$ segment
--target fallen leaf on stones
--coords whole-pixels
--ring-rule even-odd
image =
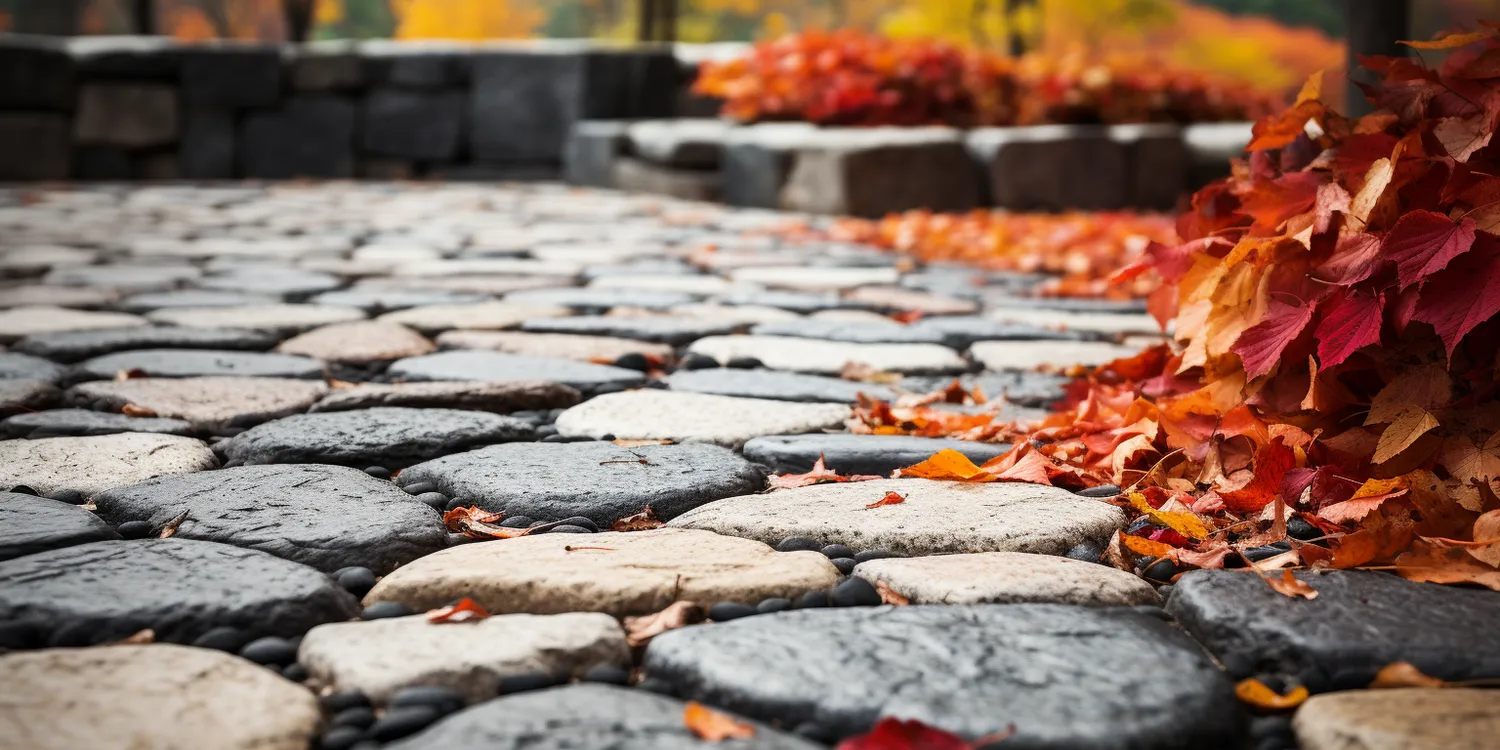
[[[1318,596],[1318,591],[1306,583],[1295,577],[1291,569],[1286,569],[1280,578],[1266,578],[1272,589],[1286,596],[1294,598],[1300,596],[1309,600],[1314,599]]]
[[[1396,559],[1396,574],[1411,581],[1448,584],[1469,583],[1481,585],[1494,590],[1500,590],[1500,570],[1474,559],[1462,547],[1445,548],[1424,540],[1418,540]]]
[[[875,588],[884,603],[897,606],[906,606],[911,604],[909,598],[893,590],[887,582],[883,581],[876,581]]]
[[[663,439],[617,439],[612,441],[614,445],[627,448],[654,445],[669,445],[673,444],[673,440]]]
[[[1236,683],[1235,695],[1243,702],[1264,710],[1283,710],[1295,708],[1304,702],[1309,696],[1309,692],[1305,686],[1298,686],[1284,695],[1278,693],[1257,679],[1249,678]]]
[[[1398,661],[1387,665],[1379,671],[1369,686],[1371,689],[1416,687],[1423,688],[1439,688],[1449,685],[1444,680],[1425,674],[1412,664],[1404,661]]]
[[[693,701],[689,701],[684,708],[683,723],[699,738],[711,742],[719,742],[726,739],[748,739],[754,737],[755,729],[752,725],[738,721],[727,715],[713,710]]]
[[[893,384],[901,380],[901,374],[879,371],[867,363],[849,361],[845,363],[841,369],[839,377],[844,380],[884,384]]]
[[[660,611],[653,614],[623,618],[623,623],[628,644],[633,647],[643,646],[655,636],[667,631],[702,622],[706,619],[706,611],[701,606],[689,601],[677,601]]]
[[[121,410],[124,415],[132,417],[137,417],[154,418],[158,416],[157,412],[148,408],[142,407],[132,403],[128,403],[123,406]]]
[[[1164,543],[1151,540],[1144,537],[1129,535],[1119,532],[1118,537],[1120,544],[1125,548],[1137,555],[1159,557],[1171,554],[1177,549]]]
[[[883,506],[898,504],[905,502],[906,498],[895,491],[890,491],[881,499],[875,502],[865,505],[865,509],[871,509]]]
[[[184,510],[164,524],[158,534],[158,537],[164,539],[172,537],[177,531],[180,525],[188,518],[189,510]]]
[[[444,514],[443,521],[450,531],[463,534],[471,538],[484,539],[499,539],[520,537],[528,534],[533,530],[503,527],[495,524],[504,514],[485,511],[475,506],[454,508]]]
[[[147,377],[147,372],[138,368],[117,370],[114,379],[118,381],[133,379],[143,378]]]
[[[653,508],[648,505],[642,512],[616,520],[610,527],[611,531],[624,532],[649,530],[659,528],[664,525],[656,515]]]
[[[1259,571],[1270,571],[1291,566],[1301,565],[1301,554],[1299,550],[1289,550],[1289,551],[1256,561],[1251,561],[1250,566]]]
[[[896,473],[902,477],[915,477],[929,479],[986,482],[995,481],[995,477],[974,464],[967,456],[953,449],[944,449],[925,460],[913,466],[901,469]]]
[[[491,615],[471,598],[465,597],[453,605],[431,610],[426,613],[426,620],[433,623],[457,623],[477,621],[487,618]]]
[[[1205,539],[1209,534],[1209,528],[1202,519],[1189,511],[1163,511],[1153,507],[1142,493],[1132,492],[1127,497],[1131,505],[1155,521],[1188,537],[1197,540]]]
[[[1015,733],[1014,724],[1000,731],[977,738],[972,744],[956,734],[923,723],[917,720],[904,720],[887,717],[882,719],[867,733],[846,739],[837,746],[836,750],[974,750],[998,743]]]
[[[123,645],[140,645],[151,644],[155,642],[155,630],[148,628],[139,631],[125,638],[101,644],[106,646]]]
[[[877,475],[840,475],[833,471],[826,469],[824,461],[822,454],[808,473],[800,474],[775,475],[769,478],[768,489],[787,489],[811,485],[826,482],[841,482],[864,481],[884,478]]]

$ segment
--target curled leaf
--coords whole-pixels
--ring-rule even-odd
[[[154,410],[131,403],[127,403],[120,409],[125,416],[147,418],[154,418],[159,415]]]
[[[1295,708],[1308,699],[1309,693],[1308,688],[1299,685],[1284,695],[1276,692],[1257,679],[1249,678],[1236,683],[1235,690],[1236,697],[1243,702],[1263,710],[1277,711]]]
[[[657,517],[652,507],[648,505],[639,513],[616,520],[610,527],[611,531],[626,532],[648,530],[659,528],[665,525]]]
[[[865,505],[866,510],[884,506],[899,504],[905,502],[906,498],[895,491],[890,491],[880,500]]]
[[[487,618],[491,615],[472,599],[465,597],[453,605],[431,610],[426,613],[426,621],[433,623],[454,623],[473,622]]]
[[[1281,578],[1266,578],[1272,589],[1283,595],[1294,598],[1299,596],[1309,600],[1314,599],[1319,595],[1318,591],[1305,582],[1297,578],[1291,569],[1284,569]]]
[[[827,482],[841,482],[864,481],[883,478],[875,475],[840,475],[836,472],[826,468],[824,458],[821,454],[810,471],[802,474],[775,475],[769,478],[768,485],[770,489],[787,489]]]
[[[701,739],[714,743],[729,739],[749,739],[755,737],[755,729],[752,725],[738,721],[726,714],[714,710],[694,701],[689,701],[684,708],[683,719],[684,725]]]
[[[508,528],[496,524],[504,514],[486,511],[475,506],[467,506],[447,511],[443,516],[443,520],[449,531],[462,534],[471,538],[484,539],[496,539],[513,538],[527,535],[533,529]]]
[[[625,617],[623,621],[627,642],[632,648],[646,645],[653,637],[667,631],[702,622],[706,619],[706,611],[701,606],[689,601],[677,601],[660,611],[648,615]]]
[[[1416,666],[1404,661],[1398,661],[1387,665],[1379,670],[1369,687],[1371,689],[1394,688],[1435,688],[1446,687],[1448,683],[1438,678],[1430,676],[1422,672]]]
[[[905,606],[910,605],[910,598],[899,593],[892,589],[888,582],[879,579],[875,584],[875,588],[884,603],[897,606]]]

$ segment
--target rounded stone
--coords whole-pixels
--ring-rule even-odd
[[[1437,690],[1426,688],[1345,691],[1313,696],[1298,709],[1292,720],[1297,742],[1302,750],[1344,750],[1351,748],[1374,750],[1423,750],[1427,748],[1443,748],[1447,750],[1485,750],[1494,746],[1496,736],[1500,734],[1500,710],[1491,691],[1472,688],[1452,688]]]
[[[828,591],[809,591],[802,595],[797,601],[795,605],[797,609],[806,609],[823,608],[831,606],[831,600]]]
[[[351,750],[364,736],[366,727],[358,727],[350,725],[334,725],[320,737],[318,745],[319,750]],[[375,720],[372,711],[370,715],[371,724]],[[354,709],[368,712],[368,709]]]
[[[360,612],[360,619],[367,621],[404,617],[414,613],[413,609],[403,604],[393,601],[378,601],[367,606]]]
[[[708,611],[708,619],[718,622],[726,622],[759,614],[757,608],[749,605],[736,602],[719,602],[711,607]]]
[[[182,420],[138,417],[132,417],[124,414],[104,413],[80,409],[55,409],[15,415],[0,421],[0,436],[8,438],[76,437],[106,435],[131,432],[179,435],[190,435],[194,432],[192,424]]]
[[[236,351],[153,349],[144,349],[107,354],[87,360],[75,366],[72,374],[76,380],[110,380],[123,371],[141,373],[141,377],[171,378],[225,376],[294,378],[299,379],[322,379],[325,367],[320,361],[306,357],[282,354]]]
[[[836,607],[877,606],[883,603],[881,596],[873,585],[868,581],[858,578],[851,578],[839,583],[832,591],[830,595],[831,603]]]
[[[562,384],[538,381],[492,382],[472,381],[443,381],[437,382],[365,383],[335,389],[315,405],[311,411],[343,411],[379,406],[401,406],[425,408],[455,408],[504,414],[531,408],[545,408],[576,405],[581,397],[578,390]]]
[[[368,708],[372,705],[368,696],[358,690],[337,690],[320,698],[320,705],[325,712],[336,714],[352,708]]]
[[[24,484],[45,495],[64,489],[76,490],[90,495],[114,487],[132,484],[156,477],[188,473],[216,468],[219,463],[203,441],[186,437],[145,433],[124,433],[90,437],[64,437],[0,442],[0,488]]]
[[[265,421],[305,411],[327,392],[328,388],[323,382],[279,378],[221,377],[197,378],[150,378],[84,383],[69,389],[67,396],[73,403],[105,411],[116,411],[129,404],[152,411],[160,417],[186,420],[199,432],[222,434]]]
[[[299,683],[304,682],[308,679],[309,675],[305,667],[297,663],[293,663],[286,666],[281,669],[281,676],[285,679],[290,681]]]
[[[356,597],[363,597],[376,584],[377,580],[375,573],[366,567],[353,567],[344,571],[337,576],[339,585]]]
[[[853,549],[845,545],[839,544],[832,544],[822,547],[819,551],[830,559],[847,558],[853,558],[856,553]]]
[[[984,553],[874,560],[860,564],[853,573],[859,578],[881,584],[915,604],[981,604],[1052,603],[1097,606],[1157,605],[1161,602],[1150,585],[1130,573],[1113,568],[1056,556],[1003,552]]]
[[[250,464],[295,463],[321,463],[365,467],[379,460],[383,465],[402,466],[488,444],[530,439],[534,428],[520,420],[487,413],[440,409],[418,409],[398,407],[376,407],[362,410],[295,415],[254,427],[214,447],[228,460],[238,460]]]
[[[560,358],[517,355],[490,351],[454,350],[397,360],[386,372],[393,377],[411,381],[481,381],[493,383],[513,383],[525,381],[547,381],[571,387],[585,393],[593,393],[607,386],[632,387],[642,384],[646,378],[642,372]]]
[[[205,648],[237,654],[248,642],[248,637],[246,633],[237,628],[226,626],[213,627],[192,641],[190,645],[201,648]]]
[[[363,469],[364,473],[373,478],[383,480],[389,480],[392,472],[385,466],[368,466]]]
[[[853,572],[857,564],[855,559],[848,557],[841,557],[839,558],[831,558],[831,561],[840,573],[847,576]]]
[[[239,650],[239,656],[255,663],[263,665],[285,666],[296,662],[297,648],[288,639],[268,636],[251,641]]]
[[[792,608],[792,601],[786,598],[777,597],[763,600],[756,606],[757,611],[763,614],[777,612],[787,610]]]
[[[634,616],[659,611],[680,598],[710,607],[721,601],[759,601],[763,598],[800,596],[804,591],[831,588],[839,575],[825,557],[815,553],[777,553],[769,547],[753,541],[694,531],[660,529],[636,532],[602,532],[583,542],[567,535],[526,536],[498,542],[453,547],[412,562],[382,579],[366,598],[366,602],[397,601],[419,610],[441,606],[452,599],[469,596],[491,613],[592,611]]]
[[[856,549],[882,548],[917,555],[994,551],[1015,551],[1058,554],[1083,541],[1099,541],[1112,535],[1124,520],[1121,509],[1053,487],[1011,482],[984,484],[911,479],[823,484],[720,500],[688,512],[668,522],[671,527],[702,529],[774,543],[792,535],[813,538],[824,544],[843,544]],[[896,492],[907,498],[903,503],[871,509],[864,507],[890,492]]]
[[[630,672],[626,668],[610,665],[598,665],[587,670],[581,678],[582,682],[598,683],[624,686],[629,684]]]
[[[463,707],[465,703],[464,695],[450,687],[439,685],[423,684],[403,687],[391,693],[386,703],[388,709],[393,709],[411,706],[430,706],[444,714],[450,713]]]
[[[75,505],[56,500],[14,493],[0,493],[0,562],[27,555],[91,542],[118,539],[121,535],[93,513]]]
[[[367,728],[375,721],[375,714],[369,706],[355,706],[338,712],[332,717],[331,724],[336,727],[343,726],[352,727],[362,730]]]
[[[568,410],[554,424],[563,436],[599,438],[607,433],[626,439],[665,439],[680,443],[709,443],[737,449],[753,438],[773,434],[794,434],[841,427],[850,414],[849,407],[839,404],[807,404],[650,389],[600,395]]]
[[[275,348],[278,353],[306,356],[333,363],[359,365],[427,354],[437,350],[434,343],[406,326],[387,321],[357,321],[323,326],[282,342]]]
[[[787,537],[776,544],[776,549],[783,552],[800,551],[817,551],[821,553],[823,546],[817,540],[806,537]]]
[[[897,435],[814,434],[758,437],[747,442],[743,449],[748,459],[767,466],[779,473],[803,473],[811,470],[819,458],[823,460],[825,468],[844,474],[888,475],[893,471],[914,465],[945,449],[957,450],[978,465],[1006,453],[1010,444]]]
[[[435,707],[425,706],[412,706],[388,710],[367,730],[366,736],[383,743],[390,742],[415,733],[427,727],[443,715]]]
[[[952,349],[938,344],[866,344],[819,340],[785,336],[740,335],[736,336],[711,336],[697,340],[688,348],[691,352],[702,354],[722,363],[745,358],[753,358],[769,369],[822,374],[838,376],[849,362],[867,364],[877,371],[910,374],[960,373],[968,369],[968,363]]]
[[[272,635],[291,638],[320,623],[347,619],[358,613],[357,601],[327,576],[311,568],[258,551],[211,543],[173,538],[98,542],[31,555],[0,563],[0,631],[0,646],[11,648],[89,645],[123,639],[145,629],[153,629],[158,642],[191,643],[215,627],[231,625],[243,629],[251,638]]]
[[[401,565],[446,547],[446,530],[439,514],[398,488],[347,467],[318,465],[246,466],[158,479],[107,491],[94,496],[101,517],[111,522],[145,521],[158,528],[185,511],[189,516],[177,526],[176,538],[211,541],[259,550],[330,572],[347,567],[359,567],[383,574]]]
[[[553,687],[559,684],[559,679],[547,672],[530,672],[508,676],[501,679],[496,688],[496,695],[505,695],[542,690]]]
[[[209,747],[231,750],[304,750],[315,740],[320,720],[317,702],[309,690],[238,657],[212,650],[158,643],[83,649],[53,649],[0,655],[0,672],[5,675],[6,700],[0,702],[0,734],[9,746],[34,750],[73,750],[77,748],[140,747],[144,748]]]

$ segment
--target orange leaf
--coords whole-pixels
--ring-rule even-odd
[[[1382,668],[1368,687],[1372,689],[1391,688],[1439,688],[1449,685],[1445,681],[1426,674],[1410,663],[1403,661],[1396,661]]]
[[[1426,50],[1437,50],[1452,49],[1495,37],[1495,31],[1490,29],[1482,29],[1473,32],[1458,34],[1450,34],[1430,41],[1414,40],[1402,40],[1397,43],[1414,48]]]
[[[1294,465],[1296,460],[1293,451],[1285,446],[1282,438],[1278,437],[1258,450],[1254,459],[1254,472],[1250,481],[1240,488],[1226,491],[1221,489],[1218,493],[1227,508],[1235,512],[1244,513],[1261,510],[1278,496],[1283,478]]]
[[[431,610],[426,613],[427,622],[438,623],[457,623],[478,621],[490,617],[489,613],[472,599],[465,597],[453,605]]]
[[[750,724],[739,722],[728,715],[713,710],[694,701],[689,701],[684,708],[683,719],[685,726],[701,739],[714,743],[729,739],[749,739],[755,736],[755,728]]]
[[[1396,560],[1396,573],[1402,577],[1413,581],[1445,584],[1472,583],[1500,591],[1500,571],[1473,558],[1460,548],[1443,548],[1421,541],[1414,542],[1411,549],[1401,554]]]
[[[1310,691],[1304,686],[1298,686],[1283,696],[1256,679],[1250,678],[1241,681],[1235,685],[1235,695],[1243,702],[1264,710],[1285,710],[1295,708],[1307,700]]]
[[[944,449],[916,465],[899,470],[899,476],[925,478],[929,479],[986,482],[995,481],[995,477],[974,464],[967,456],[953,449]]]
[[[1120,532],[1119,538],[1122,545],[1138,555],[1160,557],[1172,554],[1177,549],[1164,543],[1133,535],[1127,535]]]
[[[154,410],[131,403],[126,403],[121,410],[126,416],[152,418],[159,416]]]
[[[1164,511],[1154,508],[1142,493],[1132,492],[1127,497],[1131,505],[1155,521],[1188,537],[1197,540],[1205,539],[1210,533],[1209,529],[1202,519],[1190,512],[1180,511]]]
[[[1048,471],[1052,464],[1046,457],[1039,453],[1033,451],[1024,455],[1010,467],[992,475],[994,479],[1005,481],[1016,481],[1047,485],[1051,484]],[[989,468],[988,461],[985,468]]]
[[[882,506],[898,504],[905,502],[906,498],[895,491],[890,491],[881,499],[875,502],[865,505],[865,509],[871,509]]]
[[[886,581],[881,580],[875,583],[876,590],[884,603],[899,606],[906,606],[911,604],[909,598],[893,590]]]
[[[1285,569],[1280,578],[1266,578],[1272,589],[1286,596],[1294,598],[1300,596],[1309,600],[1317,598],[1318,591],[1305,582],[1295,577],[1291,569]]]

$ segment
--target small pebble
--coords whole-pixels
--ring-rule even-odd
[[[87,497],[81,492],[77,490],[67,489],[61,489],[53,492],[49,497],[57,501],[75,505],[81,505],[87,502]]]
[[[781,552],[802,551],[821,551],[822,545],[818,541],[804,537],[789,537],[784,539],[776,546],[776,550]]]
[[[295,663],[285,666],[280,672],[283,678],[293,682],[305,682],[309,677],[308,670],[300,664]]]
[[[202,634],[191,643],[192,646],[217,650],[232,653],[238,653],[249,641],[248,635],[243,631],[229,626],[220,626],[211,629]]]
[[[390,479],[391,473],[389,469],[379,466],[371,466],[364,469],[364,472],[368,475],[374,478],[387,480]]]
[[[405,605],[394,601],[381,601],[372,604],[364,608],[359,618],[363,620],[374,620],[408,616],[416,613]]]
[[[800,597],[795,605],[797,609],[824,608],[831,606],[829,593],[825,591],[808,591]]]
[[[585,672],[582,678],[582,682],[600,683],[624,686],[629,684],[630,674],[628,670],[614,665],[605,664],[592,667]]]
[[[455,498],[450,499],[444,509],[451,511],[462,507],[466,507],[467,503],[463,499],[455,497]]]
[[[1175,588],[1175,585],[1170,583],[1161,585],[1156,589],[1163,602],[1167,601]]]
[[[540,672],[531,672],[503,677],[499,680],[498,693],[500,695],[531,691],[549,688],[559,684],[558,678],[551,674]]]
[[[790,599],[777,597],[763,600],[757,605],[756,610],[763,614],[784,611],[792,608],[793,604]]]
[[[905,556],[888,550],[878,549],[873,550],[865,550],[854,555],[854,560],[859,563],[880,559],[899,558]]]
[[[571,442],[569,437],[558,434],[553,434],[547,435],[541,438],[539,442],[548,443],[564,443]]]
[[[364,730],[373,724],[376,718],[372,709],[367,706],[355,706],[343,710],[334,715],[331,721],[332,726],[349,726]]]
[[[1243,550],[1242,553],[1245,558],[1253,562],[1263,560],[1291,550],[1291,542],[1283,541],[1275,543]]]
[[[296,648],[291,641],[278,637],[271,636],[256,639],[250,642],[240,649],[239,656],[257,664],[280,667],[295,663],[297,655]]]
[[[560,534],[591,534],[596,532],[590,529],[580,526],[569,524],[561,524],[549,528],[544,531],[537,533]]]
[[[1288,521],[1287,526],[1288,535],[1295,539],[1306,541],[1316,540],[1326,535],[1319,529],[1315,526],[1299,517],[1293,517]]]
[[[439,511],[446,509],[450,501],[450,497],[438,492],[428,492],[415,496],[415,499],[422,502]]]
[[[649,359],[640,353],[633,352],[622,355],[615,360],[614,366],[648,373],[651,368],[651,363]]]
[[[431,706],[410,706],[388,710],[367,730],[366,737],[381,742],[387,742],[411,735],[425,728],[441,717],[440,713]]]
[[[437,491],[438,487],[436,483],[431,481],[421,481],[404,486],[402,489],[408,493],[415,496],[431,492]]]
[[[1134,521],[1126,528],[1125,533],[1132,536],[1146,536],[1154,526],[1148,517],[1142,516]]]
[[[883,604],[883,600],[873,584],[861,578],[848,578],[837,585],[833,590],[830,597],[833,606],[839,607],[860,606],[875,606]]]
[[[1134,571],[1141,574],[1147,566],[1148,567],[1157,560],[1157,557],[1148,555],[1138,558],[1134,563]]]
[[[375,585],[377,581],[374,571],[361,567],[353,567],[341,572],[336,579],[341,587],[358,598],[363,598]]]
[[[501,527],[514,528],[527,528],[537,523],[533,519],[527,516],[514,516],[512,517],[503,517],[500,523]]]
[[[483,539],[468,536],[462,533],[450,532],[447,536],[447,544],[451,547],[475,542],[484,541]]]
[[[831,560],[832,564],[838,569],[840,573],[846,576],[851,574],[858,562],[855,559],[847,557],[836,558]]]
[[[573,516],[561,520],[559,525],[569,525],[582,527],[593,532],[599,531],[599,526],[590,518],[582,516]]]
[[[853,558],[856,554],[854,550],[846,545],[838,544],[831,544],[821,548],[820,552],[830,559],[843,558]]]
[[[1163,557],[1153,562],[1142,571],[1142,575],[1149,580],[1161,583],[1170,583],[1173,577],[1183,570],[1169,558]]]
[[[119,525],[116,530],[125,539],[142,539],[148,537],[151,531],[151,526],[148,522],[142,521],[127,521]]]
[[[333,714],[337,714],[352,708],[369,708],[371,703],[368,697],[363,692],[356,690],[345,690],[336,692],[320,697],[319,702],[322,709],[326,712]]]
[[[26,485],[17,485],[12,487],[9,491],[13,493],[30,495],[35,496],[39,496],[39,493],[31,487]]]
[[[319,750],[350,750],[364,737],[364,729],[351,726],[334,726],[320,737],[318,746]]]
[[[549,421],[554,421],[562,415],[566,410],[565,408],[555,408],[549,411]]]
[[[431,707],[445,715],[461,709],[465,704],[464,697],[456,690],[449,687],[434,685],[416,685],[401,688],[393,694],[387,704],[388,709],[394,709],[417,706],[426,706]]]
[[[558,430],[556,426],[551,424],[547,424],[536,427],[535,434],[538,439],[546,440],[545,438],[556,436],[558,434]]]
[[[717,360],[702,354],[694,352],[686,355],[678,364],[678,369],[689,370],[695,370],[715,368],[720,366]]]
[[[758,614],[758,610],[754,607],[745,604],[733,602],[721,602],[712,606],[708,611],[708,619],[718,622],[726,622]]]
[[[675,688],[671,683],[663,679],[657,678],[646,678],[639,683],[637,687],[644,690],[661,695],[668,696],[675,696]]]
[[[1091,563],[1096,563],[1100,562],[1103,552],[1101,547],[1091,542],[1085,542],[1074,546],[1067,551],[1064,556],[1073,559]]]
[[[762,369],[764,366],[760,360],[752,357],[737,357],[729,359],[725,364],[725,367],[736,369]]]
[[[1083,489],[1074,494],[1082,497],[1097,498],[1112,498],[1121,494],[1121,488],[1112,484]]]

